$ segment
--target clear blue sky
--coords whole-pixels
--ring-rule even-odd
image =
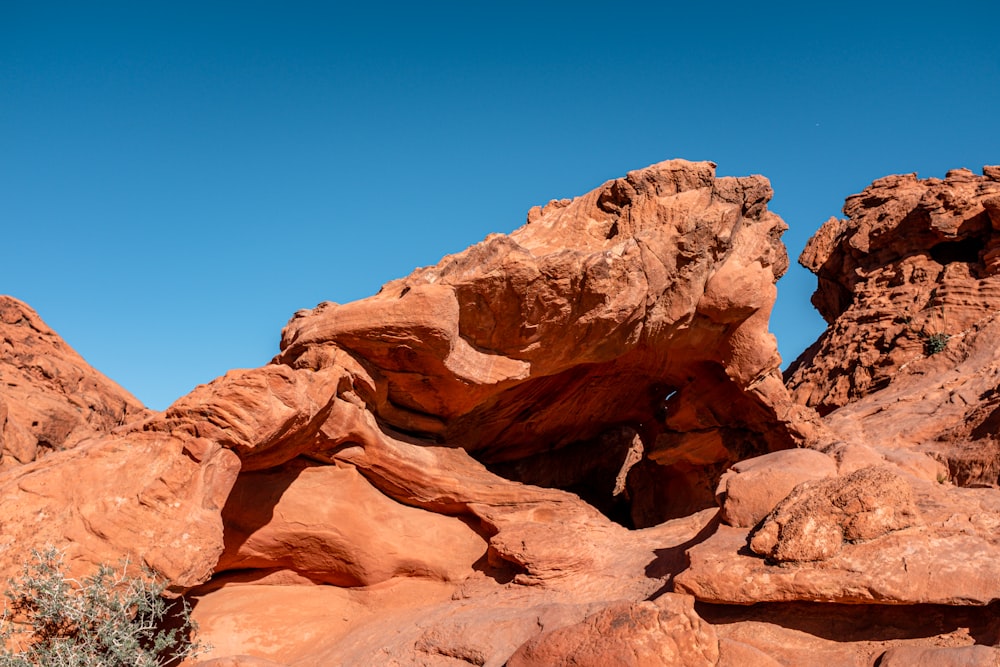
[[[0,0],[0,291],[23,299],[95,366],[156,409],[231,368],[260,366],[276,353],[280,330],[295,310],[326,300],[345,302],[374,293],[383,283],[497,232],[521,226],[529,206],[584,193],[606,180],[673,156],[718,162],[720,175],[765,174],[777,192],[771,205],[792,227],[784,237],[794,261],[812,232],[871,180],[893,172],[940,176],[950,168],[1000,163],[1000,6],[998,2],[735,3],[442,2],[412,3],[121,2],[67,3]],[[823,324],[808,302],[816,280],[796,265],[782,282],[772,324],[787,363],[816,338]]]

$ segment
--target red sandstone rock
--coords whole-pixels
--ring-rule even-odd
[[[995,344],[1000,328],[996,315],[1000,294],[997,257],[1000,246],[1000,183],[996,168],[986,167],[981,178],[966,170],[950,171],[945,179],[918,180],[914,175],[890,177],[877,181],[845,204],[846,220],[829,222],[810,240],[801,262],[819,274],[819,288],[813,300],[832,324],[824,336],[791,367],[788,378],[794,396],[830,414],[827,424],[841,439],[929,453],[947,464],[944,476],[962,485],[996,484],[1000,475],[1000,450],[996,443],[1000,399],[995,395],[1000,366]]]
[[[233,585],[256,580],[263,596],[272,585],[318,582],[367,587],[420,576],[438,580],[460,598],[363,622],[348,608],[344,637],[324,636],[264,657],[284,662],[289,655],[311,664],[356,664],[376,654],[403,664],[418,653],[427,665],[459,658],[499,665],[541,628],[575,623],[616,599],[642,600],[657,594],[683,566],[684,546],[706,530],[712,511],[665,524],[663,520],[712,506],[720,468],[740,457],[798,444],[811,427],[787,397],[767,319],[786,259],[779,237],[785,225],[765,207],[772,191],[763,177],[715,179],[713,164],[672,161],[631,173],[575,200],[531,211],[529,224],[509,236],[499,235],[387,286],[375,297],[343,306],[328,304],[297,314],[283,333],[282,353],[265,368],[235,371],[197,389],[161,413],[0,479],[5,499],[0,521],[23,517],[0,553],[4,572],[42,541],[69,546],[78,569],[131,551],[157,569],[177,592],[205,582],[214,569],[219,577],[197,591],[206,605]],[[525,485],[496,473],[517,474],[516,460],[549,452],[595,451],[604,446],[613,451],[591,467],[567,467],[532,480],[611,499],[622,522],[652,527],[631,532],[566,490]],[[203,609],[207,628],[232,628]],[[26,516],[42,517],[42,529],[33,531]]]
[[[131,552],[166,576],[173,592],[189,591],[202,638],[216,647],[206,658],[228,664],[345,665],[566,664],[871,665],[889,648],[1000,642],[990,603],[1000,597],[1000,494],[993,488],[956,488],[947,481],[996,480],[995,433],[997,368],[991,343],[1000,335],[990,313],[992,250],[971,258],[964,234],[980,239],[1000,206],[992,194],[1000,169],[982,179],[960,171],[937,183],[897,176],[876,184],[845,208],[850,221],[825,226],[806,254],[821,267],[821,309],[836,321],[824,342],[884,319],[876,307],[895,307],[930,284],[920,272],[938,263],[948,318],[986,312],[934,354],[906,360],[887,352],[890,383],[851,365],[852,380],[844,384],[835,347],[801,360],[790,382],[799,397],[829,413],[823,421],[789,399],[766,320],[784,264],[780,219],[765,210],[770,188],[762,177],[714,179],[714,164],[673,161],[631,173],[577,199],[531,210],[528,225],[508,236],[499,235],[384,287],[379,295],[350,305],[325,304],[295,316],[283,334],[281,354],[265,368],[229,372],[160,413],[0,475],[0,572],[12,573],[33,545],[67,545],[74,573]],[[864,369],[886,351],[866,332],[858,344]],[[899,297],[890,275],[878,263],[903,266]],[[957,286],[968,272],[982,292]],[[938,321],[920,310],[923,326]],[[823,450],[787,450],[798,443]]]
[[[719,667],[782,667],[781,664],[764,651],[747,644],[722,637],[719,641]]]
[[[226,550],[221,557],[215,571],[279,568],[287,568],[310,580],[344,586],[370,585],[398,576],[424,577],[459,582],[472,574],[472,565],[485,555],[487,542],[460,519],[402,505],[379,492],[353,468],[313,464],[295,460],[279,468],[242,475],[231,492],[222,516],[226,529]]]
[[[837,464],[830,456],[811,449],[792,449],[772,453],[738,462],[722,475],[716,494],[717,500],[722,509],[721,518],[728,525],[740,527],[754,527],[766,516],[801,482],[835,476],[838,471]]]
[[[224,658],[220,658],[197,662],[197,667],[287,667],[285,663],[281,663],[262,658],[244,655],[237,655]]]
[[[0,295],[0,469],[30,462],[48,452],[70,448],[87,438],[107,433],[117,426],[150,414],[133,396],[93,368],[44,323],[33,309],[12,297]]]
[[[995,647],[979,646],[964,646],[962,647],[936,648],[904,647],[895,647],[885,652],[881,657],[878,663],[879,667],[995,667],[1000,664],[1000,649]]]
[[[831,327],[788,371],[789,386],[797,399],[825,413],[891,384],[903,368],[922,362],[936,350],[947,349],[992,318],[1000,302],[1000,181],[989,167],[980,177],[965,169],[949,171],[945,179],[918,179],[915,174],[880,178],[862,192],[847,199],[844,208],[847,219],[830,219],[809,241],[799,262],[817,274],[819,286],[812,300]]]
[[[399,431],[465,448],[487,464],[500,464],[554,449],[576,446],[605,436],[609,426],[631,424],[640,430],[646,460],[636,475],[676,487],[703,474],[705,481],[642,507],[632,519],[643,526],[712,505],[718,466],[746,455],[791,446],[802,439],[799,410],[788,401],[777,371],[780,361],[766,324],[778,279],[788,265],[779,238],[785,224],[765,208],[772,191],[763,177],[714,179],[714,165],[676,160],[633,172],[582,197],[533,210],[527,225],[508,236],[494,235],[466,251],[383,287],[378,296],[345,305],[327,304],[297,314],[285,329],[278,361],[298,369],[327,369],[341,362],[335,352],[345,350],[371,371],[371,385],[358,395],[381,422]]]
[[[575,624],[536,637],[517,650],[507,663],[508,667],[666,667],[676,665],[715,667],[719,658],[718,641],[713,628],[700,619],[693,609],[692,598],[668,593],[651,602],[617,602]]]
[[[101,563],[115,564],[123,557],[129,557],[134,565],[147,564],[166,577],[170,588],[176,592],[205,581],[213,572],[223,548],[221,511],[240,467],[238,458],[230,451],[204,441],[137,433],[92,440],[0,474],[0,525],[4,526],[0,543],[0,571],[15,577],[32,551],[49,545],[65,550],[71,575],[81,576]]]
[[[720,639],[720,665],[726,665],[728,649],[738,642],[744,662],[736,662],[734,666],[763,664],[772,667],[776,664],[800,667],[873,667],[888,647],[910,647],[920,650],[935,648],[968,646],[974,643],[989,644],[996,641],[997,621],[993,608],[932,606],[907,606],[878,604],[850,605],[795,603],[762,603],[749,606],[734,606],[707,604],[695,605],[699,615],[713,626]],[[772,662],[762,662],[761,655],[770,656]],[[757,649],[753,654],[744,647]]]
[[[985,605],[1000,597],[1000,545],[995,532],[1000,525],[1000,494],[990,489],[965,489],[901,476],[911,488],[914,504],[923,523],[856,543],[839,543],[839,550],[817,548],[828,543],[811,539],[812,533],[821,533],[833,514],[837,526],[851,525],[845,518],[870,516],[864,506],[874,506],[877,525],[896,525],[894,514],[878,512],[878,497],[887,492],[894,498],[893,486],[871,485],[874,503],[866,501],[858,474],[872,469],[863,469],[846,477],[804,483],[798,500],[810,497],[809,488],[839,482],[842,488],[859,490],[855,511],[844,514],[820,508],[815,515],[801,514],[802,530],[791,534],[787,548],[794,559],[787,562],[770,562],[747,550],[749,531],[721,525],[714,535],[689,549],[690,568],[675,577],[675,589],[712,603],[749,604],[768,601],[807,601],[849,603]],[[777,546],[750,543],[751,547],[772,555]],[[830,499],[837,501],[837,489],[830,489]],[[810,562],[805,557],[823,559]],[[788,507],[794,512],[796,501]]]
[[[751,533],[750,548],[756,553],[778,562],[825,560],[839,553],[845,542],[856,543],[872,540],[891,532],[919,525],[920,521],[909,484],[889,467],[871,467],[858,470],[845,477],[805,482],[795,487]]]

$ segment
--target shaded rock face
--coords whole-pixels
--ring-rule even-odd
[[[950,171],[944,179],[918,179],[915,174],[891,176],[876,181],[861,193],[848,198],[843,209],[847,219],[830,218],[810,240],[799,261],[818,276],[818,287],[812,301],[831,327],[787,371],[788,385],[797,400],[826,413],[887,386],[901,368],[947,349],[993,316],[1000,302],[1000,167],[985,167],[982,177],[964,169]]]
[[[93,368],[44,323],[32,308],[12,297],[0,295],[0,469],[30,462],[49,452],[70,448],[87,438],[108,433],[115,427],[148,414],[147,410],[129,393]]]

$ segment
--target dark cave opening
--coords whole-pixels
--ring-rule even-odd
[[[613,521],[629,529],[635,528],[631,512],[632,508],[626,483],[629,470],[643,457],[643,448],[636,431],[627,426],[610,429],[597,438],[577,442],[555,449],[508,461],[484,463],[489,471],[510,480],[547,488],[555,488],[575,494]]]
[[[975,264],[980,262],[980,254],[984,247],[984,243],[982,239],[975,237],[971,237],[962,240],[941,242],[931,247],[929,253],[932,259],[938,263],[944,265],[959,262]]]

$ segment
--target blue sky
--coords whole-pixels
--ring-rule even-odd
[[[627,171],[673,157],[716,161],[720,175],[765,174],[776,190],[771,206],[791,227],[784,237],[793,260],[819,225],[873,179],[893,172],[942,177],[947,169],[1000,163],[1000,2],[949,3],[668,3],[332,3],[58,3],[0,0],[0,216],[3,232],[0,291],[25,300],[90,362],[156,409],[231,368],[260,366],[276,353],[281,328],[294,311],[327,300],[343,302],[373,294],[381,284],[497,232],[521,226],[529,206],[581,194]],[[816,338],[824,325],[808,302],[816,280],[796,264],[781,284],[772,325],[787,363]]]

